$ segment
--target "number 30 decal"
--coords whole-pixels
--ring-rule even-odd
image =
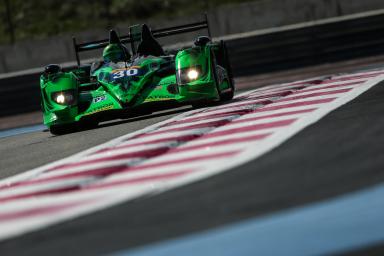
[[[129,69],[125,70],[122,70],[115,73],[113,73],[112,77],[113,79],[117,79],[121,78],[125,76],[134,76],[138,74],[138,69]]]

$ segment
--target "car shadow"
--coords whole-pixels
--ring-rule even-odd
[[[91,128],[94,129],[108,127],[123,124],[129,123],[146,120],[150,119],[164,116],[177,114],[192,110],[192,107],[183,107],[185,108],[178,109],[174,109],[166,110],[161,112],[157,112],[150,114],[146,114],[138,116],[133,117],[129,117],[125,119],[122,120],[110,121],[107,123],[103,123],[97,126],[98,127]]]

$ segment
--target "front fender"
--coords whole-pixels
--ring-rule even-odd
[[[178,52],[175,62],[176,68],[176,73],[177,83],[179,87],[180,96],[188,100],[213,99],[218,99],[218,93],[211,68],[213,59],[211,52],[215,49],[215,44],[206,44],[208,45],[195,47],[183,50]],[[197,79],[191,80],[185,80],[185,72],[191,69],[197,69],[199,74]]]
[[[77,108],[78,92],[78,87],[79,85],[75,75],[71,72],[66,73],[64,72],[58,72],[60,73],[52,74],[47,76],[43,74],[40,78],[41,95],[42,99],[42,104],[44,119],[45,124],[61,122],[71,122],[74,117],[78,112]],[[63,104],[59,104],[53,100],[53,94],[59,92],[68,91],[70,90],[73,94],[74,98],[74,103],[70,105]]]

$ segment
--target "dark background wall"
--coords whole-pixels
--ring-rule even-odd
[[[208,12],[213,34],[213,36],[220,36],[282,26],[340,16],[369,11],[373,11],[384,8],[384,0],[338,0],[258,0],[260,1],[250,2],[240,4],[224,6],[217,8],[211,5]],[[17,43],[13,45],[6,45],[0,46],[0,74],[10,72],[27,69],[41,67],[49,63],[61,63],[75,60],[74,56],[71,37],[71,33],[42,40],[30,40]],[[142,20],[137,22],[145,22],[149,24],[154,28],[164,27],[177,24],[180,24],[201,19],[200,14],[175,19],[170,18]],[[101,39],[107,36],[107,30],[90,30],[79,33],[75,33],[79,41]],[[169,44],[192,39],[196,34],[162,40],[162,43]],[[115,24],[121,34],[127,33],[129,24]],[[83,56],[85,58],[93,57],[96,53],[90,53]]]
[[[233,38],[227,37],[228,48],[235,76],[264,73],[279,70],[283,70],[336,61],[383,54],[384,50],[384,12],[367,16],[351,17],[347,19],[322,21],[315,24],[305,24],[257,33],[251,33],[244,35],[239,35]],[[2,97],[0,104],[0,116],[10,115],[39,110],[39,78],[40,72],[32,72],[32,73],[0,79],[0,93]]]

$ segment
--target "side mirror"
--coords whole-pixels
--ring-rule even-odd
[[[46,76],[54,74],[61,72],[61,67],[59,65],[55,64],[49,64],[51,65],[47,65],[44,69],[44,75]]]
[[[209,42],[212,40],[208,37],[206,36],[199,36],[194,42],[195,45],[198,46],[204,46]]]

